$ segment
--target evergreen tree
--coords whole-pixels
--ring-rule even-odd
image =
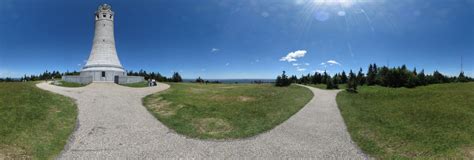
[[[358,84],[362,85],[361,86],[365,84],[366,79],[362,71],[363,71],[361,67],[357,75],[357,77]]]
[[[376,70],[372,64],[370,64],[369,67],[367,75],[367,80],[366,80],[368,85],[375,85],[376,83],[376,77],[377,75]]]
[[[468,82],[469,80],[464,74],[464,72],[460,72],[460,73],[457,79],[457,82]]]
[[[442,74],[438,71],[436,71],[438,70],[434,71],[433,75],[434,81],[435,79],[434,83],[446,83],[447,79],[446,81],[447,78]]]
[[[171,79],[172,82],[182,82],[182,79],[178,72],[174,72],[174,73]]]
[[[418,80],[417,76],[415,74],[411,74],[408,79],[406,84],[404,85],[408,88],[413,88],[417,86]]]
[[[376,84],[383,86],[389,86],[389,79],[392,77],[389,77],[390,71],[388,67],[384,66],[383,67],[379,69],[375,69],[377,70],[376,73],[377,73],[376,80]]]
[[[294,75],[292,75],[290,79],[291,83],[297,83],[298,82],[298,78]]]
[[[199,77],[194,81],[197,83],[204,83],[204,80],[200,77]]]
[[[318,84],[317,79],[317,74],[319,73],[315,72],[314,75],[311,76],[311,84]]]
[[[417,81],[418,79],[417,84],[417,86],[423,86],[427,84],[426,76],[425,75],[424,70],[423,70],[418,74],[417,75]]]
[[[280,75],[278,75],[275,82],[275,86],[283,86],[282,81],[282,79]]]
[[[326,89],[337,89],[333,87],[335,87],[335,84],[332,78],[330,76],[327,80],[326,78]]]
[[[353,70],[350,70],[348,83],[347,84],[347,91],[350,92],[357,93],[357,80],[356,75],[351,71]]]
[[[347,75],[346,75],[345,71],[342,71],[341,76],[341,83],[346,84],[348,79]]]
[[[340,80],[340,78],[335,76],[333,79],[333,89],[339,89],[339,85],[338,85],[340,82],[339,78]]]
[[[320,73],[316,72],[315,74],[315,78],[314,78],[316,82],[314,83],[317,84],[321,84],[322,82],[322,75]]]
[[[291,85],[291,81],[286,74],[284,70],[281,76],[277,76],[277,78],[275,82],[275,86],[284,87]]]
[[[330,77],[327,73],[325,70],[322,76],[322,83],[325,83],[326,85],[327,81],[331,78]]]

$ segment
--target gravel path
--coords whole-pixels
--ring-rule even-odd
[[[335,101],[335,97],[338,91],[329,91],[308,87],[315,95],[311,101],[297,113],[285,122],[269,131],[253,137],[240,140],[220,141],[215,141],[192,139],[176,134],[161,123],[142,106],[141,98],[147,95],[167,89],[168,85],[159,83],[158,87],[136,88],[123,87],[112,83],[93,83],[85,87],[77,88],[67,88],[55,86],[45,83],[38,83],[37,87],[71,97],[77,100],[79,112],[78,119],[78,125],[70,140],[58,159],[155,159],[159,158],[236,159],[276,159],[299,158],[328,159],[368,159],[351,140]]]

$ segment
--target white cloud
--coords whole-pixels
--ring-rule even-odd
[[[327,64],[323,62],[319,65],[325,66],[323,65],[325,65]]]
[[[309,66],[311,64],[309,63],[305,63],[306,66]]]
[[[267,12],[262,12],[261,15],[262,17],[266,18],[270,16],[271,15]]]
[[[304,71],[307,69],[305,68],[303,68],[297,67],[297,71],[301,71],[299,72]]]
[[[217,52],[221,50],[217,48],[213,48],[212,47],[211,52]]]
[[[280,61],[284,61],[291,62],[297,61],[298,58],[304,57],[307,52],[306,50],[296,50],[298,51],[291,52],[286,55],[286,56],[281,58]]]
[[[340,63],[334,60],[330,60],[326,62],[328,63],[326,64],[333,65],[342,65]]]
[[[225,66],[229,66],[230,64],[231,63],[226,63]]]
[[[291,64],[294,66],[299,66],[301,64],[295,63]]]
[[[257,63],[261,61],[258,59],[255,60],[256,64]]]

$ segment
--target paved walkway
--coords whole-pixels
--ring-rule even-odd
[[[224,159],[263,159],[311,158],[316,159],[366,159],[365,155],[353,144],[348,133],[335,101],[336,91],[328,91],[308,87],[315,95],[311,101],[297,113],[285,122],[269,131],[253,137],[240,140],[222,141],[213,141],[193,139],[176,134],[153,117],[142,105],[141,98],[147,95],[167,89],[168,85],[159,83],[158,87],[138,88],[123,87],[112,83],[93,83],[85,87],[77,88],[66,88],[55,86],[45,83],[39,83],[37,87],[68,96],[77,100],[79,112],[78,119],[78,125],[64,150],[58,158],[63,159],[146,159],[169,158]]]

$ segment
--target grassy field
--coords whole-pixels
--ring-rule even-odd
[[[139,88],[144,87],[148,87],[148,83],[147,81],[143,81],[143,82],[132,83],[126,84],[121,84],[121,85],[129,87]]]
[[[16,82],[12,83],[0,83],[0,159],[53,159],[63,148],[69,136],[72,132],[75,126],[77,110],[73,100],[65,97],[42,90],[36,87],[34,82]]]
[[[251,84],[208,84],[182,83],[171,83],[171,88],[161,93],[151,95],[144,98],[144,105],[163,123],[177,132],[191,137],[219,139],[228,139],[248,137],[258,134],[271,129],[283,122],[302,108],[313,96],[311,91],[306,88],[294,85],[289,87],[277,87],[267,84],[263,85]]]
[[[58,86],[67,87],[82,87],[87,85],[88,84],[83,84],[71,82],[68,82],[60,80],[58,84],[51,83]]]
[[[374,87],[361,87],[358,94],[353,94],[346,92],[341,92],[337,97],[337,101],[349,131],[354,141],[367,153],[382,159],[410,159],[414,158],[421,159],[474,159],[474,83],[455,83],[451,84],[443,84],[420,87],[413,89],[400,88],[396,89],[392,88]]]

